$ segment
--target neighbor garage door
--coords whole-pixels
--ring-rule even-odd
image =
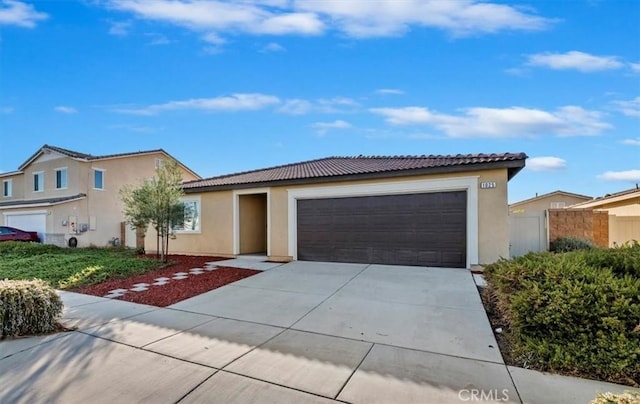
[[[322,199],[301,199],[297,201],[298,260],[368,263],[449,267],[466,267],[466,191]]]
[[[7,214],[5,217],[5,225],[27,231],[37,231],[41,240],[45,241],[46,225],[46,215],[38,213],[39,214]]]

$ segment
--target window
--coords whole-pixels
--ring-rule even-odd
[[[12,180],[10,179],[8,180],[4,180],[3,183],[3,197],[11,197],[12,195]]]
[[[177,232],[183,233],[194,232],[200,232],[200,219],[201,213],[200,198],[182,198],[183,209],[183,222],[173,227],[173,230]]]
[[[104,190],[104,170],[94,169],[94,189]]]
[[[165,161],[164,159],[156,158],[155,161],[155,168],[158,169],[164,166],[165,165]]]
[[[565,202],[551,202],[550,204],[550,208],[552,209],[556,209],[565,208],[566,204]]]
[[[55,170],[56,174],[56,189],[66,189],[67,187],[67,168],[60,168]]]
[[[37,172],[33,174],[33,180],[34,178],[33,185],[33,191],[36,192],[42,192],[44,189],[44,173],[42,172]]]

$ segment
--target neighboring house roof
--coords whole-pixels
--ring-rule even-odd
[[[157,153],[161,153],[174,160],[182,167],[196,177],[201,178],[199,175],[190,169],[163,149],[157,149],[133,152],[103,155],[93,155],[79,152],[51,145],[45,144],[31,156],[19,167],[19,171],[21,171],[30,164],[42,154],[48,150],[56,152],[74,159],[85,161],[93,161],[134,156]]]
[[[529,203],[535,201],[552,196],[566,196],[578,198],[582,198],[586,200],[592,200],[593,197],[580,194],[573,193],[559,190],[556,191],[537,196],[514,203],[509,205],[509,207],[513,207],[518,206],[522,204]]]
[[[4,202],[0,202],[0,208],[5,209],[31,207],[50,206],[83,199],[87,196],[83,192],[75,195],[62,197],[50,198],[27,200],[15,200]]]
[[[447,172],[455,172],[503,167],[509,170],[508,178],[511,178],[524,167],[527,156],[523,153],[504,153],[502,154],[487,154],[408,156],[368,156],[346,157],[330,157],[256,170],[243,172],[187,182],[183,184],[184,192],[196,192],[211,189],[221,189],[251,187],[262,185],[307,183],[325,181],[329,178],[345,180],[350,179],[377,178]]]
[[[572,205],[568,208],[595,208],[611,203],[640,198],[640,189],[636,184],[636,187],[631,189],[626,190],[611,194],[607,194],[601,197],[598,197],[588,201]]]

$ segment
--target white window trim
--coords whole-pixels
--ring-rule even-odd
[[[3,184],[2,188],[3,192],[3,196],[4,198],[8,198],[13,196],[12,188],[12,183],[13,179],[6,179],[8,180],[3,180]],[[8,185],[7,190],[8,188],[8,192],[5,196],[4,192],[5,188],[5,183],[9,184]]]
[[[37,191],[33,189],[33,187],[34,183],[32,181],[31,186],[32,192],[36,193],[43,192],[44,192],[45,184],[45,175],[44,171],[38,171],[32,173],[32,178],[33,178],[37,175],[41,175],[42,177],[42,189],[37,190]]]
[[[194,201],[198,203],[198,207],[199,213],[198,211],[199,223],[199,230],[174,230],[174,234],[202,234],[202,211],[201,196],[197,195],[198,196],[184,196],[180,198],[180,202],[189,202]]]
[[[55,189],[58,190],[64,190],[68,188],[68,167],[60,167],[54,169],[55,175],[55,180],[56,184]],[[58,188],[57,185],[57,172],[64,170],[66,173],[66,180],[67,186]]]
[[[250,188],[252,189],[236,190],[233,191],[233,255],[240,255],[240,233],[239,202],[239,198],[241,195],[262,194],[266,194],[267,202],[267,257],[271,256],[271,217],[270,188]]]
[[[93,167],[92,170],[93,170],[92,175],[93,190],[104,191],[106,187],[105,186],[105,175],[106,169],[102,169]],[[102,188],[96,188],[95,185],[95,171],[103,172],[102,173]]]
[[[433,180],[404,181],[356,185],[348,185],[293,189],[287,190],[288,198],[288,254],[297,261],[297,200],[306,199],[341,198],[363,196],[373,196],[420,193],[455,191],[464,190],[467,194],[467,260],[466,264],[468,268],[478,263],[479,250],[478,223],[478,176],[472,177],[461,177]]]

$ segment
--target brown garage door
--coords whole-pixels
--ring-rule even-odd
[[[466,191],[342,198],[297,200],[297,211],[298,260],[345,262],[452,267],[466,267]]]

